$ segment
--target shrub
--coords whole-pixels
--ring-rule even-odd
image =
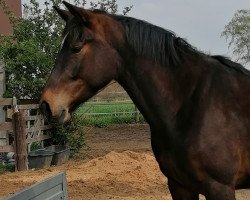
[[[71,151],[73,154],[78,153],[81,148],[85,145],[84,134],[83,126],[83,122],[80,116],[78,115],[73,115],[72,118],[71,122],[67,124],[53,124],[53,128],[50,131],[51,136],[52,134],[52,143],[56,145],[67,145],[70,147]]]

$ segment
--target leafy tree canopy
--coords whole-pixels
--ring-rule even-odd
[[[238,10],[235,14],[231,21],[226,25],[222,35],[224,37],[229,41],[229,47],[233,49],[233,54],[237,57],[238,61],[240,61],[245,64],[250,62],[250,10]]]

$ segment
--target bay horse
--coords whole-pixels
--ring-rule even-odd
[[[235,189],[250,188],[250,72],[240,65],[222,56],[213,56],[200,52],[183,39],[177,36],[172,32],[143,21],[129,17],[109,14],[99,10],[88,10],[63,2],[67,9],[54,8],[66,23],[63,40],[54,67],[41,95],[40,106],[42,113],[49,118],[55,118],[62,122],[70,120],[71,114],[79,105],[87,100],[113,80],[117,81],[127,92],[143,115],[150,126],[152,150],[162,172],[168,179],[168,184],[173,200],[199,200],[199,194],[203,194],[207,200],[235,200]]]

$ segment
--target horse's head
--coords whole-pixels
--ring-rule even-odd
[[[41,111],[48,117],[56,118],[61,122],[68,121],[71,117],[71,112],[75,110],[75,108],[98,92],[102,88],[108,84],[111,80],[116,78],[118,69],[121,64],[121,58],[117,50],[120,43],[123,38],[123,27],[109,15],[104,13],[86,10],[72,5],[64,1],[65,6],[69,9],[67,11],[56,8],[55,9],[58,13],[66,22],[63,40],[55,62],[54,68],[44,88],[41,96],[40,105]]]

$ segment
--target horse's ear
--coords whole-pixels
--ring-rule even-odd
[[[69,14],[71,13],[65,10],[63,10],[57,7],[58,6],[53,6],[53,7],[59,15],[64,21],[68,21],[68,19],[69,19],[71,14]]]
[[[89,14],[82,8],[75,6],[65,1],[63,1],[63,4],[66,6],[70,13],[79,19],[85,24],[87,23],[87,19]]]

